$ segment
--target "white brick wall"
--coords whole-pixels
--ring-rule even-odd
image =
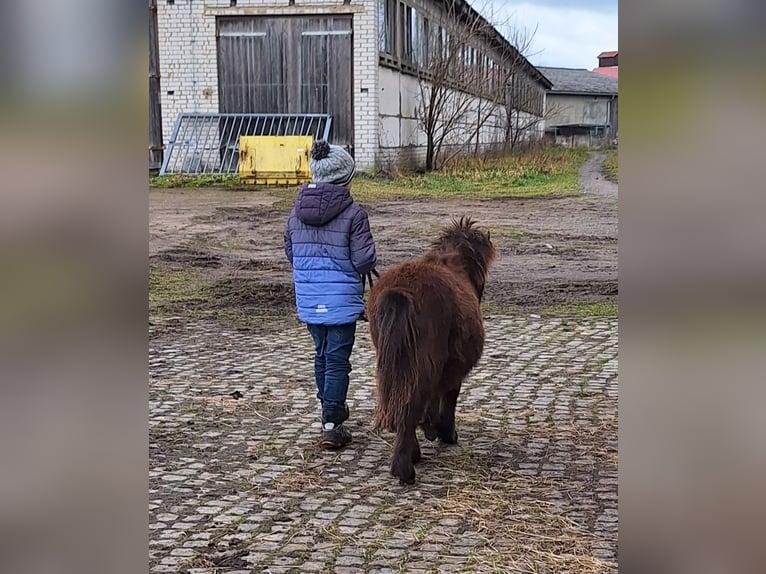
[[[352,0],[349,5],[344,5],[342,0],[298,0],[291,7],[288,0],[238,0],[236,7],[230,7],[230,0],[175,0],[174,5],[168,5],[166,0],[158,0],[158,21],[162,108],[164,141],[168,141],[178,114],[184,112],[219,112],[215,26],[215,18],[219,15],[255,15],[351,13],[353,18],[354,128],[355,157],[359,171],[374,168],[377,153],[378,99],[377,0]]]

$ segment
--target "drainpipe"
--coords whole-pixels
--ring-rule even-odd
[[[149,145],[150,165],[152,169],[160,167],[163,161],[163,145],[162,122],[160,91],[160,69],[157,20],[157,0],[149,0],[149,10],[150,14],[149,25],[149,96],[150,106]]]

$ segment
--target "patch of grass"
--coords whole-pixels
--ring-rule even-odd
[[[200,273],[187,269],[178,269],[163,265],[152,265],[149,272],[149,300],[150,310],[155,310],[164,307],[206,300],[205,290],[209,284],[207,278]]]
[[[606,177],[610,180],[616,182],[618,181],[618,149],[607,150],[605,161],[603,165],[603,171]]]
[[[588,391],[586,387],[587,387],[586,381],[582,380],[578,384],[578,391],[575,396],[578,398],[586,398],[594,394],[594,393]]]
[[[397,572],[401,573],[406,572],[407,564],[409,561],[410,556],[408,550],[405,550],[402,555],[397,562],[392,565],[392,568]]]
[[[241,183],[239,175],[233,174],[204,174],[189,176],[171,174],[167,175],[151,177],[149,183],[152,188],[183,188],[210,187],[240,189],[248,189],[249,187]]]
[[[579,170],[590,154],[585,149],[549,148],[542,151],[523,155],[487,160],[464,160],[440,171],[424,174],[405,175],[394,180],[381,180],[360,176],[353,182],[352,193],[358,201],[405,199],[487,199],[552,197],[578,194],[580,189],[578,177]]]
[[[355,199],[361,202],[401,199],[484,199],[553,197],[577,194],[580,190],[578,175],[580,168],[590,155],[587,149],[551,147],[540,151],[514,156],[486,160],[478,159],[456,160],[440,171],[422,174],[405,174],[390,180],[379,179],[369,175],[359,174],[352,183],[352,193]],[[297,186],[275,187],[258,187],[242,183],[238,175],[205,174],[194,176],[167,175],[150,178],[150,188],[177,188],[210,187],[233,189],[257,189],[276,194],[294,192]]]
[[[159,189],[184,188],[211,188],[235,190],[267,192],[278,195],[297,189],[298,186],[265,186],[246,183],[241,180],[238,174],[206,174],[190,175],[169,174],[161,176],[153,176],[149,178],[149,187]]]
[[[601,317],[618,317],[618,304],[613,301],[586,301],[584,302],[574,302],[545,308],[541,312],[546,315],[572,317],[580,318]]]
[[[517,316],[527,314],[537,314],[554,317],[581,318],[616,318],[618,314],[618,304],[613,301],[578,301],[545,307],[527,307],[511,304],[489,302],[485,301],[481,305],[484,316]],[[566,325],[564,330],[570,330]]]
[[[413,535],[413,539],[416,544],[422,544],[426,539],[428,534],[432,528],[432,525],[428,524],[423,524],[417,528]]]
[[[369,562],[373,560],[375,554],[379,549],[383,547],[383,543],[380,541],[376,541],[371,544],[365,547],[363,551],[363,557],[365,562]]]
[[[499,316],[517,315],[521,311],[520,307],[516,305],[496,303],[486,302],[482,302],[481,307],[484,315],[501,315]]]
[[[280,285],[263,285],[253,279],[227,278],[216,281],[212,276],[196,271],[159,264],[150,266],[149,279],[149,311],[152,316],[182,316],[195,319],[214,320],[240,330],[267,332],[284,327],[286,321],[297,324],[294,314],[292,291]]]
[[[507,239],[513,241],[520,241],[526,239],[529,235],[529,231],[525,228],[513,226],[490,226],[491,237],[493,241],[497,238]]]

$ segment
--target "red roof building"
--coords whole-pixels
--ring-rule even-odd
[[[598,55],[599,65],[598,67],[591,71],[616,79],[618,78],[618,51],[605,51]]]

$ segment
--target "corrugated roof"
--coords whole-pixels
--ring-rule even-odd
[[[537,67],[551,81],[553,85],[551,93],[587,94],[602,95],[617,95],[618,91],[618,82],[616,79],[590,71],[586,69],[581,69],[546,67]]]
[[[606,58],[613,57],[618,55],[618,51],[607,51],[600,53],[597,58]]]
[[[538,68],[532,65],[526,57],[518,51],[518,50],[499,30],[476,11],[467,0],[457,0],[456,5],[458,15],[463,15],[463,10],[467,11],[469,20],[475,22],[477,17],[482,27],[487,26],[486,32],[490,40],[495,42],[498,47],[503,51],[511,54],[515,57],[520,56],[520,61],[522,65],[533,78],[543,85],[544,90],[548,88],[549,81],[547,77],[539,72]]]

